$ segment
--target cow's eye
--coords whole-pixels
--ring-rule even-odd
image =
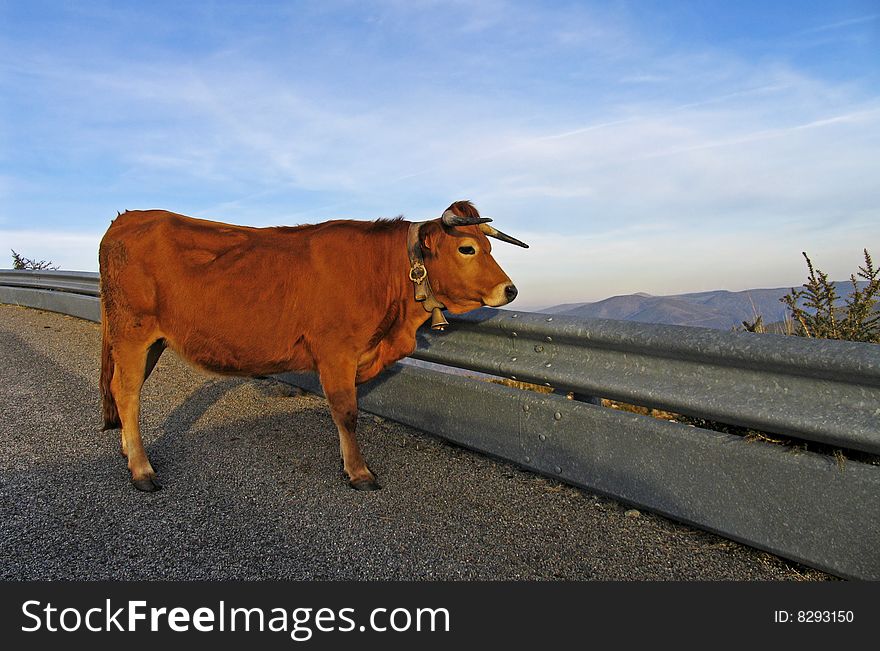
[[[474,247],[470,246],[463,246],[458,249],[461,254],[466,255],[474,255],[475,251]]]

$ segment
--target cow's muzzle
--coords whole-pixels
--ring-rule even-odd
[[[512,282],[507,281],[496,286],[489,295],[483,298],[483,303],[488,306],[493,307],[499,307],[507,304],[513,301],[518,294],[518,290]]]

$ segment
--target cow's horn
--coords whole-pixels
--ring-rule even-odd
[[[481,223],[480,228],[486,235],[500,240],[515,245],[525,248],[529,248],[529,245],[498,230],[486,224]]]
[[[478,218],[474,219],[470,218],[462,217],[456,214],[451,210],[447,209],[441,217],[442,223],[447,226],[459,226],[481,224],[493,221],[489,218]]]

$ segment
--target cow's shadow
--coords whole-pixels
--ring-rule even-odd
[[[237,378],[217,378],[208,380],[189,395],[186,399],[171,410],[162,422],[161,429],[164,435],[174,432],[188,431],[208,412],[210,408],[218,402],[228,393],[241,385],[241,380]]]

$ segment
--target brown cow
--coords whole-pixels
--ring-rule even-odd
[[[338,221],[294,227],[252,228],[196,219],[160,210],[124,212],[112,222],[99,248],[103,337],[101,385],[105,429],[121,427],[122,454],[127,457],[133,484],[142,491],[159,489],[139,432],[140,390],[166,346],[196,366],[216,373],[249,376],[308,370],[317,371],[339,433],[343,467],[353,488],[370,491],[379,487],[361,455],[355,436],[357,417],[356,384],[367,381],[415,349],[416,330],[433,312],[435,328],[445,325],[439,307],[458,314],[485,305],[502,306],[515,298],[517,290],[492,257],[487,235],[522,246],[527,246],[487,225],[469,201],[453,203],[440,219],[413,224],[399,219],[370,222]]]

